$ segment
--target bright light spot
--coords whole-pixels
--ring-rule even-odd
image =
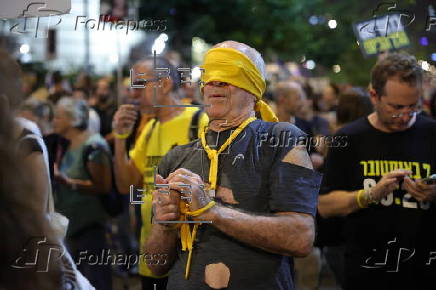
[[[333,65],[333,67],[332,68],[335,73],[339,73],[341,70],[341,69],[340,65]]]
[[[202,72],[200,68],[200,67],[197,66],[193,68],[191,74],[192,81],[198,81],[200,79]]]
[[[113,65],[114,64],[118,63],[118,55],[116,54],[111,54],[110,57],[110,61]]]
[[[430,69],[430,64],[426,61],[422,61],[421,64],[422,69],[426,71],[429,71]]]
[[[337,21],[333,19],[332,19],[328,21],[328,25],[330,29],[335,29],[337,26]]]
[[[309,18],[309,23],[312,25],[317,25],[319,22],[319,20],[317,16],[314,15]]]
[[[155,51],[157,55],[161,54],[164,50],[166,46],[165,42],[169,39],[167,34],[163,33],[162,32],[155,40],[152,47],[152,52],[154,52]]]
[[[165,42],[169,40],[167,39],[169,39],[167,34],[163,33],[161,34],[160,34],[158,38],[163,40]]]
[[[25,54],[29,53],[30,49],[30,46],[27,44],[22,44],[20,47],[20,52],[21,54]]]
[[[152,48],[153,54],[155,51],[157,55],[161,54],[165,48],[165,42],[158,41],[153,44]]]
[[[436,61],[436,53],[432,53],[431,56],[432,61]]]
[[[316,65],[315,61],[311,60],[308,60],[306,63],[306,68],[310,70],[313,70],[316,66]]]
[[[204,40],[198,37],[193,37],[192,40],[192,47],[191,51],[192,55],[192,59],[193,63],[202,63],[203,61],[204,56],[211,46],[212,45],[207,44]]]

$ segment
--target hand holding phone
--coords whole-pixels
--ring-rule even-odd
[[[436,174],[434,174],[429,177],[422,179],[422,182],[428,185],[431,185],[436,184]]]

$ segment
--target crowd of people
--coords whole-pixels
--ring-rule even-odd
[[[0,49],[0,111],[1,201],[2,259],[0,289],[112,289],[112,276],[141,276],[142,289],[315,289],[319,286],[321,262],[324,258],[334,274],[338,287],[346,289],[430,289],[432,275],[436,270],[435,256],[436,232],[432,224],[436,214],[436,185],[427,179],[436,172],[436,92],[414,57],[405,53],[391,53],[380,58],[369,74],[371,80],[367,87],[330,83],[317,93],[303,77],[291,77],[266,85],[265,63],[258,51],[242,43],[227,40],[214,46],[205,55],[201,82],[185,83],[166,57],[145,58],[133,64],[133,70],[140,73],[124,80],[120,91],[111,77],[94,78],[83,73],[72,83],[58,71],[48,74],[41,84],[32,72],[22,72],[12,57]],[[40,273],[30,267],[29,259],[53,249],[40,245],[55,245],[60,253],[49,258],[50,267]],[[136,258],[131,265],[113,255]],[[169,69],[169,74],[156,73],[155,66]],[[43,237],[39,242],[28,242],[36,237]]]

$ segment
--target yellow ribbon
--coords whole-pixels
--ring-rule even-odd
[[[266,88],[266,83],[261,73],[251,59],[241,52],[232,48],[222,48],[221,47],[211,49],[206,53],[202,67],[204,71],[201,77],[202,87],[209,82],[215,81],[224,82],[245,90],[256,96],[256,105],[255,110],[260,113],[262,119],[271,122],[278,122],[277,118],[267,103],[261,100]]]
[[[218,150],[212,149],[208,146],[206,142],[205,131],[200,131],[200,138],[203,148],[204,148],[211,163],[210,164],[209,177],[210,189],[216,189],[218,170],[218,162],[219,154],[223,152],[231,143],[242,131],[247,126],[257,118],[253,117],[250,117],[240,124],[238,128],[234,131],[222,146]]]
[[[182,247],[182,251],[189,251],[185,273],[185,279],[188,279],[189,275],[192,257],[192,253],[193,245],[198,228],[200,223],[194,225],[192,233],[190,231],[190,227],[188,223],[181,223],[180,235]],[[181,216],[180,220],[184,222],[187,221],[189,216],[195,217],[200,215],[209,209],[216,205],[215,201],[211,201],[205,206],[195,211],[189,211],[189,205],[185,202],[180,202],[180,208]]]

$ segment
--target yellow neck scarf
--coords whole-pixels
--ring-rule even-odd
[[[206,142],[205,131],[200,131],[200,139],[203,147],[206,152],[208,157],[211,161],[209,173],[209,177],[210,189],[216,189],[218,170],[218,160],[219,154],[223,152],[236,138],[243,130],[247,126],[257,118],[254,117],[250,117],[240,124],[238,128],[233,132],[222,146],[218,150],[212,149],[208,146]]]
[[[213,48],[208,51],[205,56],[204,63],[201,67],[204,71],[201,78],[202,86],[207,83],[213,81],[217,81],[224,82],[245,90],[256,96],[256,102],[255,111],[259,112],[263,120],[271,122],[278,122],[277,118],[267,103],[262,100],[262,96],[266,88],[266,84],[261,74],[253,62],[244,54],[233,48]]]

